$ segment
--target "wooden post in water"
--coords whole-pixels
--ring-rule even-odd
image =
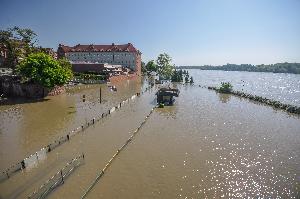
[[[102,91],[100,86],[100,99],[99,97],[100,101],[100,105],[102,102]]]
[[[62,170],[60,171],[62,183],[64,184],[64,180]]]

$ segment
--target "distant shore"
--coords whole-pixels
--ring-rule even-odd
[[[279,63],[267,65],[261,64],[261,65],[241,64],[240,65],[236,64],[228,64],[220,66],[205,65],[201,66],[180,66],[176,68],[180,69],[191,69],[210,70],[214,70],[233,71],[238,71],[257,72],[264,72],[281,73],[285,73],[300,74],[300,63],[290,63],[284,62],[286,63]]]

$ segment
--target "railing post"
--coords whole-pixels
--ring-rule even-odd
[[[60,171],[62,183],[64,184],[64,182],[62,170]]]

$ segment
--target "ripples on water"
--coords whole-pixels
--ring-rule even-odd
[[[299,117],[290,118],[283,112],[273,112],[272,108],[265,106],[261,106],[236,97],[227,98],[216,93],[199,88],[186,86],[182,88],[174,107],[167,107],[163,109],[158,109],[148,124],[142,139],[146,142],[151,142],[154,149],[147,149],[147,154],[157,154],[158,158],[153,160],[146,160],[149,167],[155,167],[155,161],[160,161],[161,176],[167,171],[170,180],[166,187],[162,187],[159,192],[155,192],[152,196],[162,198],[167,197],[172,198],[164,189],[176,189],[176,198],[296,198],[300,183],[299,178],[299,123]],[[158,155],[158,150],[169,155]],[[160,146],[165,144],[169,146]]]
[[[300,187],[300,170],[299,161],[300,147],[299,132],[300,126],[299,117],[233,96],[220,94],[193,85],[179,86],[181,93],[174,106],[156,110],[134,139],[112,164],[105,176],[98,183],[89,196],[93,198],[164,198],[295,198]],[[128,138],[128,131],[135,126],[155,101],[154,92],[150,92],[138,99],[138,103],[126,108],[127,112],[120,111],[115,114],[118,123],[109,120],[95,128],[88,128],[85,140],[78,137],[57,149],[61,153],[60,158],[73,157],[72,152],[79,146],[87,152],[87,163],[77,170],[77,174],[70,177],[65,185],[53,193],[60,198],[76,191],[78,198],[99,170],[123,142],[118,140],[121,136]],[[19,149],[14,149],[12,144],[24,139],[23,135],[34,137],[28,140],[40,146],[39,142],[33,139],[38,135],[42,139],[40,132],[32,133],[33,128],[21,129],[22,125],[17,122],[23,120],[24,114],[27,118],[24,123],[31,127],[32,117],[39,121],[43,115],[51,122],[52,120],[48,104],[55,107],[52,112],[58,112],[61,118],[67,117],[72,121],[77,120],[82,122],[87,113],[92,117],[100,113],[105,108],[119,102],[120,97],[125,98],[140,90],[139,86],[129,84],[126,90],[111,94],[106,98],[107,102],[100,106],[97,102],[98,88],[69,92],[68,97],[60,96],[53,99],[54,105],[49,101],[42,104],[44,114],[37,118],[35,114],[29,114],[40,105],[17,105],[2,109],[0,116],[6,122],[0,124],[3,131],[2,138],[6,138],[9,142],[1,141],[1,160],[8,162],[9,158],[3,151],[12,152],[19,156],[23,157],[20,151],[32,149],[30,143],[21,145]],[[287,80],[275,78],[286,74],[268,74],[262,78],[261,74],[242,72],[198,71],[194,70],[190,72],[197,84],[208,85],[218,85],[222,81],[231,81],[236,89],[243,89],[258,95],[276,96],[295,104],[299,93],[299,76],[290,76]],[[66,127],[54,126],[53,122],[46,125],[47,141],[60,134],[49,134],[57,129],[65,131]],[[87,95],[86,103],[81,102],[82,93]],[[49,153],[56,165],[55,159],[56,153]],[[273,89],[270,83],[272,79],[276,82]],[[70,118],[71,112],[75,110],[76,114]],[[12,124],[19,124],[14,126],[18,129],[14,129]],[[290,94],[283,95],[288,90]],[[64,121],[60,119],[62,124],[66,125]],[[11,126],[8,120],[12,120]],[[16,157],[10,161],[14,162]]]
[[[284,103],[300,106],[300,75],[298,74],[271,73],[257,72],[228,71],[216,71],[202,70],[192,69],[194,70],[189,70],[194,79],[195,83],[208,86],[219,86],[221,82],[231,82],[234,88],[232,89],[238,90],[257,95],[280,101]]]

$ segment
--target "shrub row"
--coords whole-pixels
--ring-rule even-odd
[[[230,91],[229,94],[231,94],[242,97],[262,103],[266,104],[275,108],[281,109],[291,113],[298,114],[300,114],[300,107],[299,107],[292,105],[282,103],[278,101],[269,99],[264,97],[259,96],[246,93],[239,91]],[[216,87],[209,86],[208,89],[217,91],[218,93],[219,91],[220,90]]]

